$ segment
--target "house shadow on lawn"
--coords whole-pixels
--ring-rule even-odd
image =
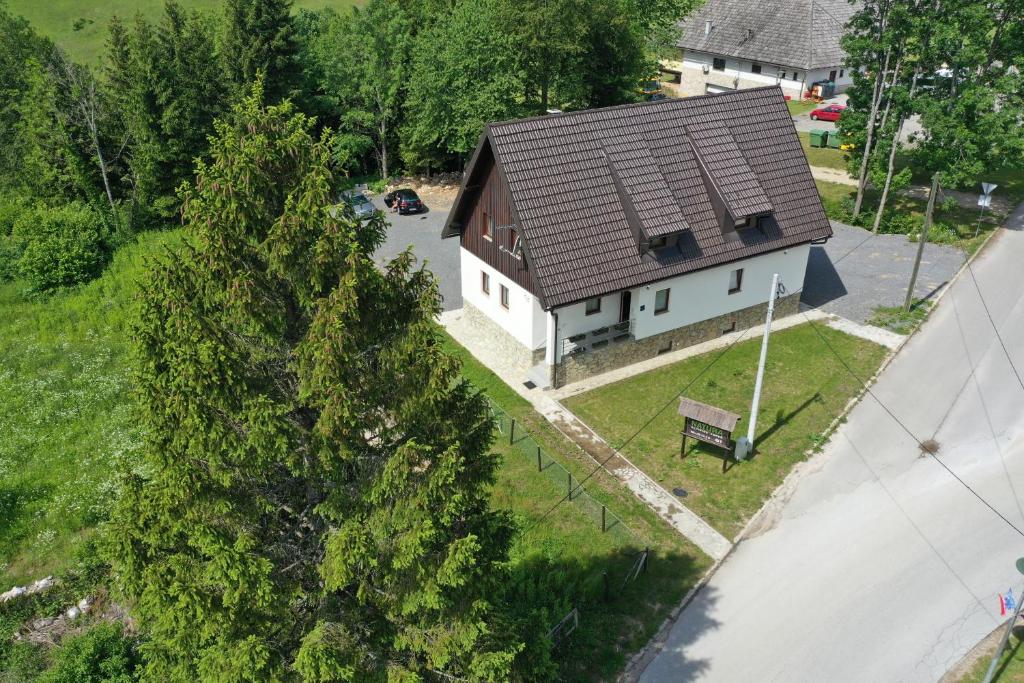
[[[676,551],[667,553],[651,552],[645,570],[638,565],[642,548],[624,547],[608,553],[587,557],[571,556],[569,550],[553,557],[550,553],[534,552],[513,563],[504,601],[513,616],[527,627],[524,636],[538,647],[548,637],[551,630],[576,609],[576,618],[567,618],[560,630],[562,635],[552,638],[552,658],[558,668],[555,680],[566,681],[614,680],[622,670],[630,656],[641,649],[657,632],[670,612],[698,580],[704,569],[693,557]],[[708,663],[700,660],[684,660],[680,663],[693,675],[706,671]],[[701,617],[701,628],[715,628],[719,623]]]
[[[809,252],[808,261],[801,298],[801,302],[813,308],[819,307],[829,302],[847,295],[848,291],[824,247],[818,246],[812,246]]]

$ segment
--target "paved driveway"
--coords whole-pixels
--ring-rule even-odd
[[[454,238],[441,240],[441,231],[449,212],[447,207],[433,208],[428,206],[428,213],[401,216],[387,211],[380,196],[372,200],[379,209],[384,210],[390,226],[385,242],[378,250],[376,256],[380,263],[386,262],[410,246],[419,260],[437,276],[445,310],[454,310],[462,307],[460,276],[459,239]]]
[[[871,317],[875,307],[901,305],[905,298],[918,245],[901,235],[873,235],[869,230],[832,222],[834,235],[824,246],[811,246],[801,303],[862,323]],[[957,248],[928,243],[925,248],[915,291],[915,298],[933,297],[953,276],[963,263],[965,253]]]
[[[1019,596],[1022,580],[1013,563],[1022,553],[1024,531],[1024,392],[1013,367],[1024,373],[1024,279],[1020,278],[1019,256],[1024,250],[1024,209],[1015,215],[1017,229],[1000,233],[972,266],[977,281],[967,271],[836,433],[775,517],[739,546],[674,624],[664,649],[642,675],[642,683],[689,681],[935,682],[1001,620],[996,595],[1012,587]],[[926,455],[885,410],[891,410],[917,438],[937,441],[937,456]]]

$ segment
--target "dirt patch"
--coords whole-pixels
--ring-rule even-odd
[[[845,171],[817,166],[811,166],[812,176],[816,179],[824,181],[857,187],[857,180],[849,176]]]
[[[462,179],[462,173],[448,173],[434,176],[413,176],[399,178],[387,186],[387,191],[399,188],[411,188],[417,193],[429,208],[450,210],[458,193]]]

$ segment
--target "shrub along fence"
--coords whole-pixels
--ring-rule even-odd
[[[650,550],[636,533],[616,514],[591,494],[570,471],[548,454],[530,434],[499,406],[490,402],[498,434],[497,438],[512,451],[520,454],[549,479],[556,491],[561,491],[563,498],[558,505],[571,505],[593,522],[594,534],[609,534],[615,550],[583,580],[576,594],[575,605],[549,632],[549,637],[557,643],[566,639],[579,624],[581,610],[592,603],[608,603],[623,595],[646,571],[650,558]],[[542,517],[536,524],[545,524],[551,517]]]

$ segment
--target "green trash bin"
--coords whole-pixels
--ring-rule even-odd
[[[839,131],[829,131],[827,137],[827,147],[834,149],[839,149],[841,144],[840,135]]]
[[[813,129],[809,132],[810,146],[813,147],[820,148],[826,146],[827,130]]]

